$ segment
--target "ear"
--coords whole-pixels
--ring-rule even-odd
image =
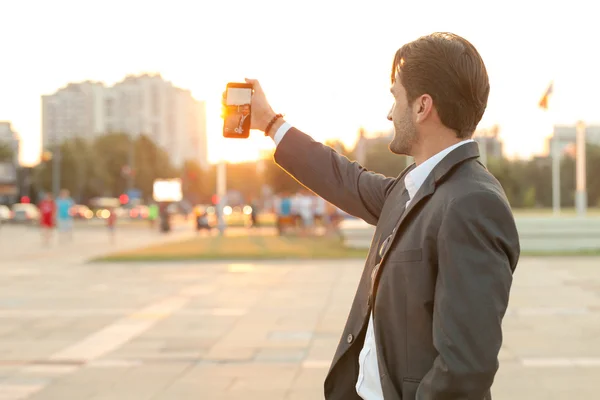
[[[433,111],[433,101],[430,95],[424,94],[416,98],[414,106],[416,114],[416,123],[422,123],[432,115]]]

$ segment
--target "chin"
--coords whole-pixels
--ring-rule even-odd
[[[410,156],[411,151],[410,147],[402,143],[397,143],[393,140],[388,146],[389,149],[393,154],[400,155]]]

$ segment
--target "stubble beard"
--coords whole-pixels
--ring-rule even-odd
[[[418,140],[418,135],[409,113],[406,113],[400,121],[394,121],[394,136],[389,146],[390,151],[395,154],[411,156],[412,151],[414,146]]]

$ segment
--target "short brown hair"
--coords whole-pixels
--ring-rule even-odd
[[[483,60],[474,46],[467,40],[457,35],[450,33],[437,32],[430,35],[421,37],[416,40],[406,44],[397,51],[394,59],[392,71],[392,83],[394,83],[397,71],[401,72],[400,76],[401,82],[405,89],[409,103],[424,94],[429,94],[432,98],[442,123],[455,131],[458,138],[468,138],[472,136],[486,109],[490,86],[487,72]]]

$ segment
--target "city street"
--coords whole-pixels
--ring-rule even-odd
[[[213,399],[310,400],[323,398],[321,386],[346,318],[362,266],[362,261],[266,262],[239,263],[201,262],[147,264],[113,264],[87,263],[85,259],[117,249],[124,249],[193,235],[184,227],[167,236],[148,230],[131,228],[118,233],[119,244],[110,245],[105,228],[79,230],[73,242],[41,248],[39,233],[33,228],[4,226],[0,232],[0,399],[63,400],[160,400]],[[600,258],[576,258],[523,258],[516,272],[509,312],[505,320],[505,341],[500,356],[500,368],[493,389],[494,400],[547,399],[597,399],[600,364]]]

